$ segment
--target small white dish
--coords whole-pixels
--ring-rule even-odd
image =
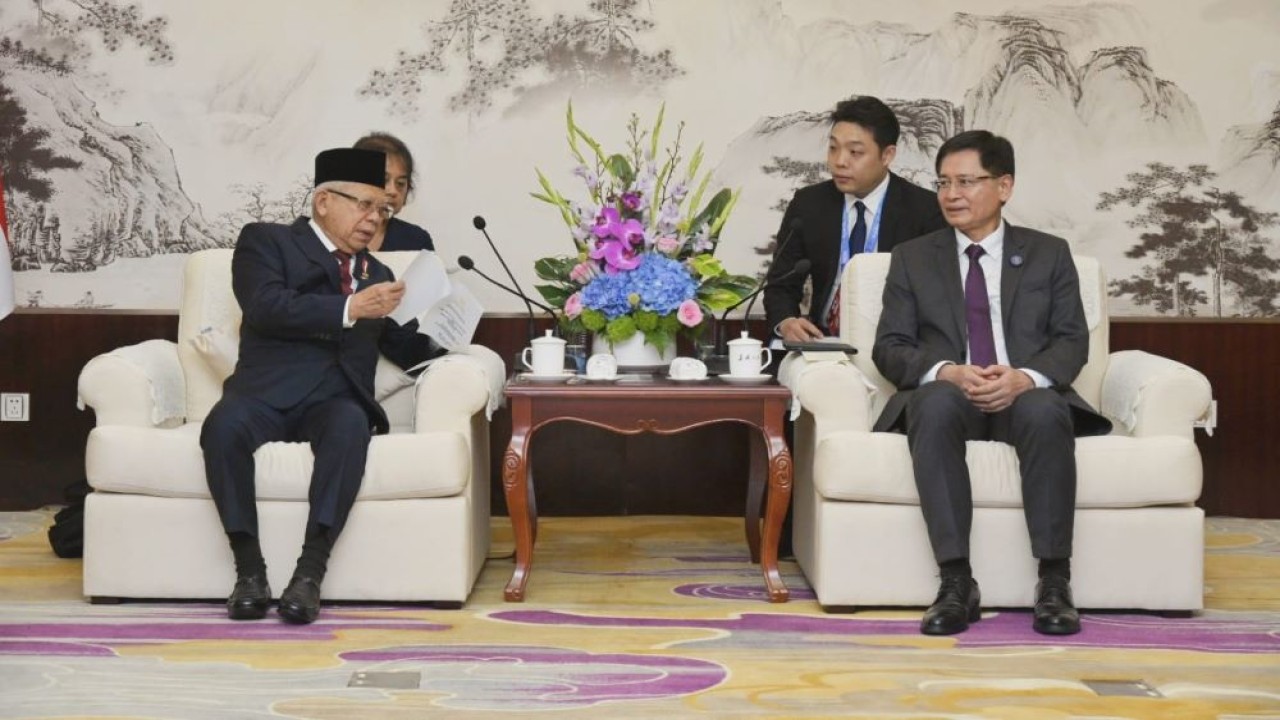
[[[565,370],[559,374],[543,375],[526,372],[519,375],[519,377],[530,382],[541,383],[557,383],[564,382],[576,376],[576,371],[570,370]]]
[[[667,379],[677,382],[688,383],[703,382],[709,378],[705,376],[701,377],[679,377],[668,375]]]
[[[616,381],[621,375],[615,372],[615,373],[608,375],[594,375],[586,374],[579,376],[584,380],[588,382],[594,382],[603,383]]]
[[[757,384],[766,382],[772,379],[772,375],[762,373],[754,375],[742,375],[722,374],[718,376],[726,382],[733,384]]]

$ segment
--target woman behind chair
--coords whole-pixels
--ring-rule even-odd
[[[386,154],[385,190],[388,194],[388,199],[398,217],[414,187],[414,164],[412,155],[405,144],[393,135],[383,132],[371,132],[357,141],[353,148],[380,151]],[[434,250],[433,240],[425,229],[394,216],[380,226],[378,233],[369,244],[369,250],[400,251]]]

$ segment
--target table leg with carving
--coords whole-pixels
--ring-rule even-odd
[[[790,500],[792,485],[792,460],[786,445],[783,430],[783,403],[771,404],[766,409],[766,419],[760,434],[768,452],[769,478],[761,554],[761,567],[770,601],[775,603],[786,602],[789,598],[789,593],[780,575],[777,554],[781,530]]]
[[[523,601],[532,561],[536,524],[531,513],[536,512],[532,503],[531,472],[528,462],[528,439],[531,423],[531,408],[527,399],[518,399],[511,402],[512,422],[512,436],[503,459],[503,487],[509,515],[512,523],[515,546],[515,568],[504,592],[505,601]]]

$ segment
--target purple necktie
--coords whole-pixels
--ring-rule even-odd
[[[990,306],[985,277],[978,259],[984,254],[983,248],[975,243],[964,250],[969,257],[969,267],[965,283],[965,303],[970,359],[970,364],[985,367],[996,364],[997,358],[991,320]]]

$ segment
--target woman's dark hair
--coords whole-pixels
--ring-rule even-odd
[[[416,185],[416,179],[413,156],[403,141],[388,133],[382,132],[370,132],[355,142],[353,149],[375,150],[399,157],[405,165],[409,181],[409,185],[406,196],[413,191]]]

